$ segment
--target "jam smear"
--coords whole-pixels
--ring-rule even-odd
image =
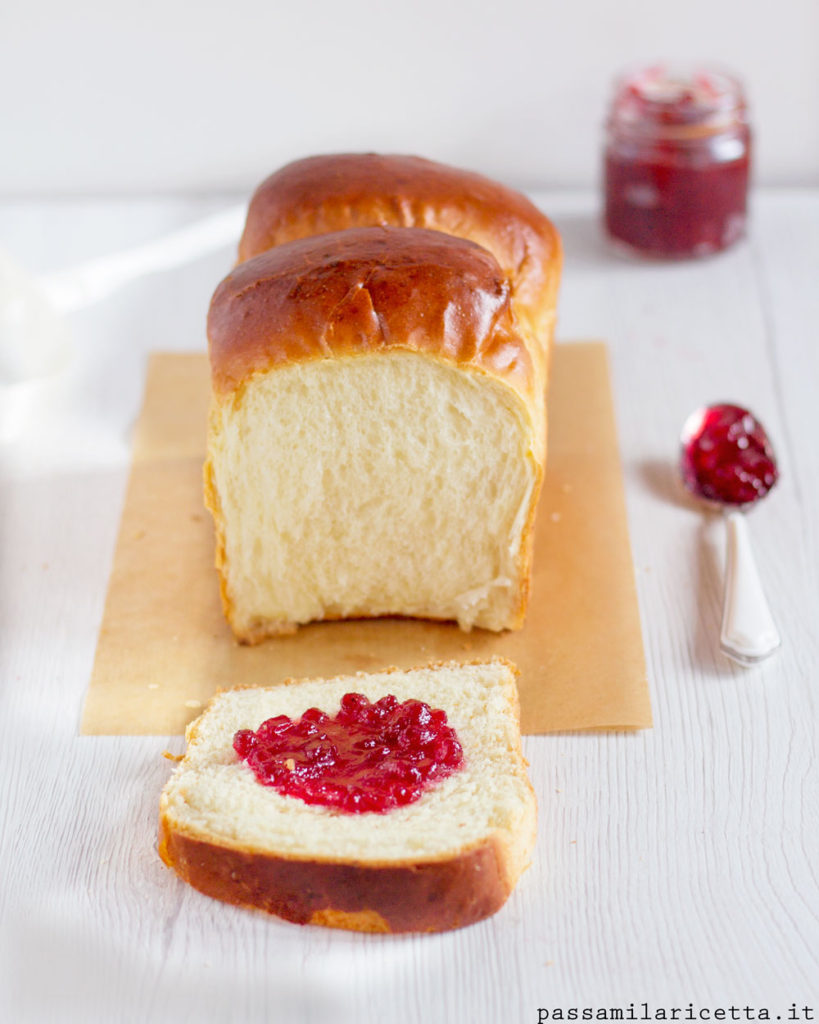
[[[764,428],[748,410],[734,404],[717,404],[709,407],[701,412],[701,422],[695,425],[683,448],[681,467],[685,485],[693,493],[705,499],[733,505],[745,505],[765,496],[777,481],[779,475],[773,450]]]
[[[349,813],[382,812],[416,801],[431,784],[455,772],[463,763],[463,752],[454,729],[448,725],[446,713],[418,700],[400,701],[390,693],[373,703],[360,693],[346,693],[334,717],[316,708],[307,709],[297,721],[283,714],[267,720],[256,729],[239,730],[233,738],[234,751],[250,766],[259,782],[273,787],[280,793]]]

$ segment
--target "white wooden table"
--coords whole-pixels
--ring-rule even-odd
[[[819,192],[755,195],[750,242],[707,262],[639,265],[609,255],[600,237],[594,196],[536,196],[562,229],[567,254],[559,327],[560,339],[603,338],[609,343],[632,544],[655,717],[655,729],[639,734],[552,735],[524,741],[541,809],[537,858],[506,907],[492,920],[457,933],[430,937],[365,936],[293,926],[211,901],[185,886],[159,862],[154,844],[158,794],[171,768],[162,751],[182,751],[181,737],[79,738],[79,716],[94,653],[127,473],[130,430],[139,406],[148,349],[202,349],[204,315],[211,290],[232,260],[227,248],[170,274],[144,279],[71,319],[78,347],[72,364],[57,380],[3,396],[4,412],[34,402],[22,436],[2,447],[0,629],[0,1021],[175,1021],[537,1022],[557,1010],[619,1008],[640,1018],[677,1007],[697,1017],[724,1007],[727,1019],[791,1019],[819,1009],[819,529]],[[753,670],[734,667],[716,649],[722,584],[721,525],[679,502],[673,472],[678,431],[688,411],[706,401],[727,399],[751,406],[767,426],[781,457],[782,482],[751,520],[760,569],[784,639],[779,655]],[[58,201],[0,205],[0,243],[37,272],[140,242],[222,206],[229,196],[204,200]]]

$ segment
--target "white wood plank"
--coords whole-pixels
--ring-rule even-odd
[[[491,921],[448,936],[383,938],[303,929],[215,903],[186,888],[159,862],[155,849],[156,799],[171,766],[160,755],[180,738],[79,738],[76,734],[122,502],[128,432],[140,398],[142,360],[149,347],[200,347],[201,308],[216,272],[216,259],[180,271],[176,281],[145,281],[76,321],[86,352],[63,399],[65,409],[94,409],[94,450],[76,450],[60,435],[36,466],[4,453],[0,507],[2,554],[0,676],[0,813],[1,1017],[16,1020],[107,1021],[537,1021],[537,1007],[766,1006],[784,1018],[792,1002],[815,1006],[819,998],[819,785],[815,688],[819,603],[816,510],[819,506],[815,412],[819,395],[819,356],[814,336],[819,317],[819,193],[758,196],[749,241],[728,254],[696,265],[635,264],[610,256],[600,240],[591,196],[541,197],[563,231],[567,254],[559,336],[606,338],[610,346],[630,527],[656,721],[647,733],[526,738],[526,750],[541,807],[537,856],[506,908]],[[743,671],[720,657],[717,647],[722,570],[721,524],[681,500],[672,473],[677,431],[692,406],[718,398],[734,398],[758,411],[777,443],[783,481],[751,519],[760,568],[785,639],[781,652],[765,666]],[[88,256],[94,239],[115,247],[179,222],[214,204],[158,200],[135,207],[121,204],[30,204],[23,214],[0,207],[4,238],[37,238],[57,223],[66,259],[71,236]]]

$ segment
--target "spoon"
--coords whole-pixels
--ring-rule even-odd
[[[764,428],[748,409],[724,403],[696,409],[686,420],[681,435],[680,468],[684,485],[690,493],[713,508],[721,508],[725,517],[727,538],[726,571],[719,649],[729,658],[742,665],[753,665],[770,656],[780,645],[781,641],[766,600],[753,555],[744,512],[766,495],[778,480],[778,471],[774,452]]]
[[[244,206],[234,206],[208,216],[162,237],[123,251],[93,259],[47,276],[35,277],[19,267],[7,253],[0,251],[0,385],[9,385],[58,372],[70,359],[72,348],[65,314],[95,303],[131,281],[147,274],[177,267],[233,242],[239,237],[246,211]]]

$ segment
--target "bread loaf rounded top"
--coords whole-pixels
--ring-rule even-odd
[[[501,378],[530,402],[535,384],[532,357],[510,306],[510,285],[493,256],[477,244],[435,231],[417,228],[369,227],[318,235],[283,244],[238,265],[216,289],[207,319],[213,388],[217,396],[232,393],[255,374],[290,363],[397,348],[423,353]]]
[[[536,332],[542,334],[553,317],[562,260],[560,236],[549,219],[523,195],[481,175],[413,156],[352,153],[313,156],[290,163],[267,178],[252,195],[238,257],[243,261],[282,243],[307,236],[372,225],[429,228],[478,242],[493,253],[512,285],[514,302]]]

